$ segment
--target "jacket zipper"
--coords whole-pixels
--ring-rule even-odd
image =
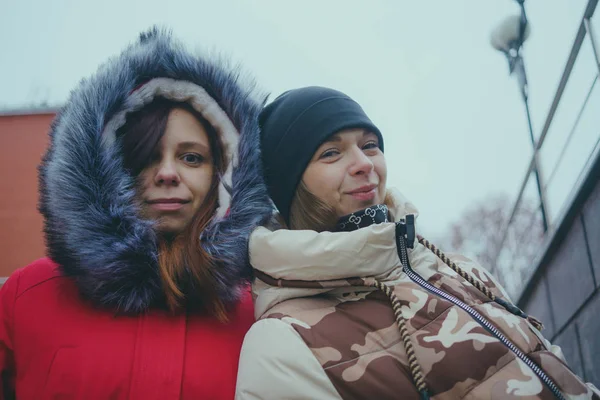
[[[411,280],[430,292],[435,294],[449,301],[459,307],[466,312],[485,329],[493,335],[508,348],[535,373],[557,398],[561,400],[566,400],[556,385],[552,380],[541,368],[513,343],[488,320],[473,308],[457,298],[434,286],[429,283],[413,270],[409,263],[406,240],[407,230],[404,222],[399,222],[399,224],[404,227],[404,232],[399,236],[398,241],[401,261],[403,266],[403,270]]]

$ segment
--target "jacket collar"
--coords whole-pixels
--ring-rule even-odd
[[[307,230],[293,230],[281,229],[272,231],[264,227],[257,228],[252,234],[250,240],[250,260],[253,268],[258,272],[253,287],[255,298],[255,315],[259,317],[276,304],[291,298],[309,296],[334,290],[339,291],[373,290],[354,287],[352,278],[364,278],[373,277],[383,281],[396,281],[401,275],[401,262],[398,256],[395,238],[395,222],[371,225],[351,232],[318,232]],[[416,207],[397,191],[391,188],[390,193],[394,203],[390,211],[393,219],[398,220],[409,214],[418,214]],[[324,289],[302,288],[302,282],[320,282]],[[277,280],[294,281],[296,287],[290,288],[275,284]],[[269,277],[270,285],[259,278],[264,274]]]

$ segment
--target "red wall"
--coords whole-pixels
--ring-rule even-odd
[[[40,162],[48,142],[47,135],[54,113],[44,114],[8,115],[0,115],[0,277],[6,277],[16,269],[26,265],[32,261],[45,255],[45,247],[42,232],[42,218],[37,209],[38,194],[37,189],[37,167]]]

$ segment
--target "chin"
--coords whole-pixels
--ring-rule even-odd
[[[378,199],[374,199],[372,200],[368,200],[360,202],[357,205],[356,211],[362,210],[367,208],[381,203]]]
[[[165,220],[159,222],[156,228],[157,233],[166,236],[175,236],[183,232],[186,226],[175,221],[163,221]]]

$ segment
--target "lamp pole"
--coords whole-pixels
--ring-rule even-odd
[[[530,31],[523,0],[516,0],[520,7],[521,11],[520,16],[512,16],[507,18],[492,32],[491,43],[494,48],[500,51],[506,56],[509,66],[509,74],[516,76],[521,94],[525,107],[528,125],[530,139],[533,147],[534,155],[534,171],[540,202],[540,207],[544,232],[547,232],[549,227],[547,211],[547,203],[545,197],[545,191],[542,185],[542,180],[539,161],[537,144],[534,136],[529,105],[528,89],[528,85],[522,52],[523,44],[529,35]]]

